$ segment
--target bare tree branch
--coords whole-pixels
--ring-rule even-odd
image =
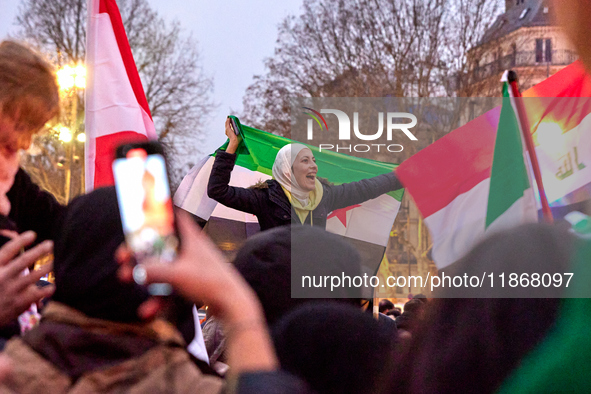
[[[203,126],[215,105],[211,98],[214,80],[203,72],[196,41],[190,36],[186,35],[178,22],[168,23],[151,8],[147,0],[117,0],[121,15],[155,125],[161,141],[167,148],[174,168],[181,167],[201,150]],[[45,52],[58,66],[84,62],[85,56],[86,0],[22,0],[16,21],[20,27],[19,36]],[[83,114],[83,102],[78,111]],[[173,184],[181,181],[175,177]]]

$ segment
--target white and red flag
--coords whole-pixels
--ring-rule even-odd
[[[85,128],[86,132],[85,161],[85,180],[87,192],[95,188],[114,184],[111,166],[116,146],[124,142],[157,139],[154,125],[146,98],[124,28],[120,13],[115,0],[88,0],[88,13],[86,50],[87,83],[85,105]]]
[[[536,185],[524,175],[521,143],[517,133],[519,123],[512,107],[514,99],[506,96],[503,107],[497,107],[450,133],[411,157],[398,167],[397,175],[413,198],[431,232],[433,241],[433,257],[438,268],[446,267],[461,258],[490,231],[536,219],[532,209],[532,198]],[[576,62],[524,93],[523,105],[533,139],[542,180],[549,203],[555,215],[562,216],[591,198],[591,79],[580,62]]]

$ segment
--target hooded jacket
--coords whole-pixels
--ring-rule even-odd
[[[262,231],[279,226],[291,224],[300,224],[298,217],[279,183],[275,180],[268,180],[248,189],[229,186],[231,173],[234,167],[237,155],[218,150],[211,172],[208,185],[208,196],[220,203],[231,208],[256,215]],[[323,198],[311,215],[307,216],[305,224],[317,226],[325,228],[328,215],[334,210],[358,204],[377,197],[383,194],[403,187],[395,173],[391,172],[368,179],[336,186],[323,183]]]

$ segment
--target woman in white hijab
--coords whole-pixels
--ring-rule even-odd
[[[228,118],[226,122],[225,132],[229,139],[229,143],[225,151],[219,150],[212,168],[208,186],[208,196],[231,208],[256,215],[262,230],[294,223],[325,227],[328,214],[333,210],[361,203],[385,193],[402,188],[394,172],[355,182],[337,186],[321,183],[317,177],[318,168],[312,150],[299,143],[288,144],[279,150],[272,169],[273,179],[258,184],[248,189],[229,186],[230,177],[236,158],[236,152],[241,140],[233,131]]]

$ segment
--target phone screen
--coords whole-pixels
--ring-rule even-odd
[[[134,253],[137,261],[142,264],[148,264],[153,262],[168,263],[172,262],[176,257],[179,244],[175,229],[173,207],[164,157],[157,153],[148,154],[147,149],[140,147],[134,147],[126,152],[124,157],[115,159],[113,163],[113,169],[124,234],[128,245]]]

